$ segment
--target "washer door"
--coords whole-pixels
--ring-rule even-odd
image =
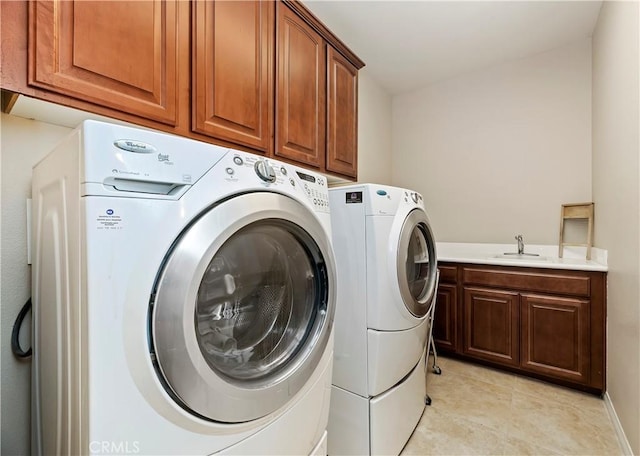
[[[416,317],[421,318],[429,313],[436,290],[437,263],[434,238],[425,213],[420,209],[413,209],[407,216],[402,227],[398,245],[397,270],[400,290],[403,301],[408,310]]]
[[[274,193],[251,193],[232,198],[212,208],[188,228],[176,242],[159,277],[150,313],[153,354],[158,372],[168,392],[183,408],[200,417],[218,422],[244,422],[264,416],[283,406],[305,385],[326,350],[333,322],[335,295],[335,265],[327,234],[311,212],[293,199]]]

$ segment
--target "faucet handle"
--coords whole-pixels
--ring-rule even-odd
[[[515,238],[517,241],[518,254],[520,255],[524,253],[524,246],[523,237],[520,233],[518,236],[517,234]]]

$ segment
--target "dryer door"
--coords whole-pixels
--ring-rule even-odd
[[[413,209],[407,216],[402,227],[398,244],[397,271],[401,296],[406,307],[414,316],[421,318],[429,313],[436,290],[437,263],[434,238],[425,213],[420,209]]]
[[[274,193],[251,193],[232,198],[212,208],[191,225],[177,240],[159,277],[150,315],[152,353],[159,376],[168,392],[183,408],[200,417],[217,422],[243,422],[264,416],[282,407],[305,385],[327,348],[333,321],[335,296],[335,269],[333,255],[327,234],[313,213],[293,199]]]

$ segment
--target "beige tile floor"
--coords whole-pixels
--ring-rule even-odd
[[[427,388],[433,404],[426,408],[419,424],[401,454],[406,456],[415,455],[622,455],[615,433],[603,400],[595,396],[515,375],[449,358],[439,357],[438,363],[442,370],[442,375],[434,375],[430,369],[427,378]]]

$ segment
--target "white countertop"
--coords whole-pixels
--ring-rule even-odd
[[[586,247],[564,247],[563,258],[558,258],[558,245],[525,245],[524,253],[539,255],[535,256],[501,255],[505,253],[517,253],[517,243],[506,244],[462,243],[437,242],[436,244],[438,261],[506,266],[515,266],[541,268],[590,271],[607,271],[607,251],[599,248],[592,248],[591,254],[592,260],[586,260]]]

